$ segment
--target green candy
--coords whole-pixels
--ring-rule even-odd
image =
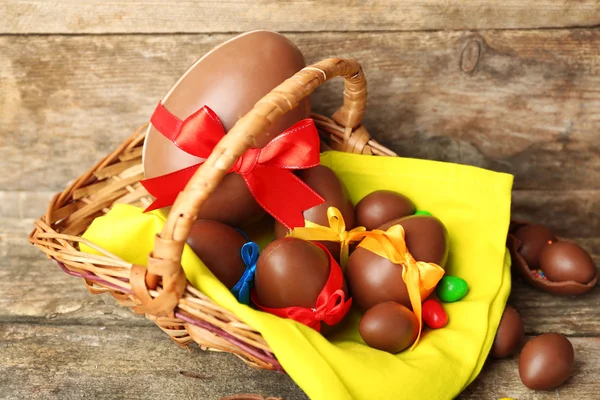
[[[417,211],[416,211],[414,215],[419,215],[432,216],[432,214],[427,211],[421,210]]]
[[[439,299],[444,302],[448,303],[455,302],[463,298],[467,293],[469,288],[467,283],[464,279],[454,276],[444,276],[438,283],[436,292]]]

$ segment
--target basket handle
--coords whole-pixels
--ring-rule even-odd
[[[331,118],[350,132],[361,124],[366,105],[366,81],[360,64],[352,59],[332,58],[304,68],[275,88],[256,103],[253,109],[240,119],[215,147],[211,154],[199,168],[178,196],[170,211],[162,232],[156,236],[154,251],[150,254],[147,268],[134,265],[130,277],[133,292],[142,304],[140,311],[157,316],[173,316],[174,310],[185,290],[187,281],[181,265],[181,257],[186,240],[202,204],[216,188],[239,157],[243,155],[254,143],[257,135],[267,130],[274,121],[298,105],[300,101],[325,82],[337,76],[341,76],[345,79],[344,104]],[[162,291],[153,299],[147,288],[155,289],[158,276],[162,276]]]

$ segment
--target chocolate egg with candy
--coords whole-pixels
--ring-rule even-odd
[[[160,102],[152,118],[144,144],[143,157],[145,180],[166,176],[161,182],[151,185],[154,181],[143,183],[151,194],[158,198],[153,208],[158,208],[171,205],[173,198],[187,182],[193,172],[189,170],[203,161],[220,138],[265,95],[305,66],[303,55],[293,43],[282,35],[268,31],[253,31],[236,37],[213,49],[197,61],[175,84]],[[198,218],[220,221],[235,226],[243,226],[258,219],[266,213],[251,193],[242,175],[230,172],[201,207]],[[310,110],[309,99],[301,100],[298,106],[275,121],[273,125],[257,137],[253,147],[262,148],[274,138],[299,121],[308,118]],[[164,187],[178,186],[169,192]]]
[[[522,276],[523,280],[538,289],[552,294],[568,296],[586,293],[592,290],[598,282],[598,276],[596,267],[592,258],[585,250],[575,243],[561,240],[555,237],[547,228],[526,222],[512,221],[507,240],[507,247],[511,254],[513,270]]]
[[[514,233],[515,236],[521,243],[518,251],[523,258],[527,263],[530,269],[534,269],[538,268],[540,255],[546,245],[556,242],[557,239],[551,230],[541,225],[531,224],[520,226]]]
[[[313,328],[320,331],[323,323],[327,325],[335,325],[343,318],[348,311],[352,302],[348,297],[341,268],[324,246],[297,238],[285,237],[271,242],[262,252],[257,262],[254,290],[252,296],[253,301],[259,309],[286,318],[292,318]]]
[[[406,260],[404,248],[410,253],[412,261],[411,269],[421,267],[434,276],[436,285],[443,275],[443,271],[448,255],[448,242],[446,229],[441,221],[431,216],[419,215],[394,220],[379,227],[378,231],[384,231],[388,234],[400,235],[393,226],[399,225],[403,227],[404,237],[396,237],[398,248],[388,250],[398,252],[396,260],[391,260],[383,245],[379,244],[372,238],[365,238],[349,257],[346,272],[346,278],[355,303],[364,310],[369,309],[380,302],[391,301],[399,303],[412,309],[409,293],[403,276]],[[419,288],[421,299],[425,299],[436,287]],[[434,263],[427,265],[416,263],[420,261],[426,263]]]
[[[321,204],[304,211],[304,219],[322,226],[329,227],[329,222],[327,214],[329,207],[334,207],[338,209],[342,216],[347,230],[351,230],[355,225],[354,207],[349,197],[347,189],[343,183],[330,168],[323,166],[318,166],[299,171],[298,176],[326,201]],[[332,255],[339,261],[340,246],[337,242],[322,241],[321,244],[325,245]],[[289,231],[280,223],[276,222],[275,227],[275,237],[280,238],[286,235]]]
[[[390,221],[400,218],[412,215],[415,211],[415,207],[411,200],[405,196],[399,193],[387,190],[378,190],[369,194],[359,201],[356,206],[356,225],[363,226],[368,230],[372,230]]]

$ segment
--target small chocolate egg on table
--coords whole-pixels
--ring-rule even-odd
[[[536,337],[525,344],[519,357],[519,375],[524,385],[533,390],[551,390],[563,384],[571,375],[574,365],[574,350],[572,344],[565,336],[554,333],[548,333]]]
[[[572,242],[556,239],[546,228],[520,222],[513,222],[507,238],[507,246],[511,254],[513,267],[527,283],[541,290],[558,295],[576,295],[588,292],[597,284],[598,280],[597,270],[592,258],[584,249]],[[525,246],[521,239],[535,242],[535,246]],[[524,255],[534,259],[534,267],[529,264]],[[530,250],[535,247],[539,252]],[[528,250],[523,254],[522,248]],[[531,226],[535,228],[524,229]]]
[[[291,237],[284,237],[273,241],[263,250],[257,261],[255,284],[252,299],[259,309],[282,317],[293,318],[319,331],[327,325],[335,325],[340,322],[348,311],[352,302],[348,297],[342,272],[340,267],[325,247],[319,244]]]
[[[192,250],[202,261],[205,265],[215,276],[220,281],[229,289],[233,288],[242,276],[246,268],[241,255],[242,246],[248,241],[244,235],[232,227],[216,221],[204,220],[198,220],[193,223],[187,241],[188,244]]]
[[[413,312],[406,307],[398,303],[390,302],[379,303],[367,311],[363,316],[359,324],[359,333],[368,346],[391,353],[397,353],[402,351],[412,345],[415,341],[419,332],[419,322]]]
[[[302,53],[289,39],[277,33],[268,31],[253,31],[238,36],[213,49],[201,58],[178,80],[161,101],[154,114],[144,143],[143,160],[145,178],[149,179],[171,174],[179,173],[200,163],[207,157],[195,154],[197,149],[215,145],[216,141],[208,130],[214,120],[227,131],[265,95],[306,66]],[[201,207],[198,218],[220,221],[235,226],[243,226],[261,218],[265,212],[251,194],[243,177],[235,173],[229,173]],[[297,122],[310,116],[310,104],[307,96],[298,106],[275,121],[273,125],[258,137],[254,146],[261,148],[278,135]],[[201,112],[207,106],[214,114]]]
[[[299,171],[298,175],[304,182],[325,199],[324,203],[304,211],[304,219],[322,226],[329,227],[329,223],[327,213],[329,207],[334,207],[338,209],[342,216],[346,226],[346,230],[351,230],[355,225],[354,207],[349,197],[347,189],[344,185],[330,168],[323,166],[318,166],[308,169]],[[339,263],[340,244],[335,242],[321,241],[320,243],[326,247]],[[275,238],[282,238],[289,232],[281,223],[275,222]]]
[[[359,201],[356,206],[356,222],[357,226],[363,226],[368,230],[372,230],[390,221],[411,215],[415,213],[415,207],[411,200],[405,196],[399,193],[387,190],[379,190],[371,193],[366,196]]]
[[[355,303],[363,310],[367,310],[379,303],[387,301],[394,301],[412,309],[407,288],[402,276],[404,265],[394,263],[387,258],[379,255],[359,245],[349,257],[346,272],[346,277]],[[415,260],[436,264],[443,268],[447,260],[449,247],[446,228],[440,220],[431,216],[420,215],[407,217],[388,222],[377,229],[384,231],[395,225],[400,225],[404,228],[405,234],[406,247]],[[432,288],[426,293],[422,293],[423,300],[436,288]]]
[[[517,352],[523,340],[525,335],[523,322],[517,310],[507,304],[500,323],[489,355],[494,358],[502,358],[510,356]]]

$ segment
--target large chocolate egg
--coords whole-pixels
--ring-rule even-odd
[[[569,242],[557,242],[545,246],[541,252],[539,259],[539,264],[547,279],[554,282],[574,281],[582,284],[586,284],[592,280],[597,274],[595,263],[589,254],[577,244]]]
[[[255,286],[258,303],[263,307],[274,308],[281,308],[295,306],[310,308],[315,307],[317,298],[327,282],[330,266],[328,255],[320,248],[311,242],[289,237],[285,237],[272,242],[263,250],[258,259],[255,278]]]
[[[325,203],[306,210],[303,214],[305,219],[323,226],[329,226],[327,215],[328,208],[332,206],[337,208],[343,216],[347,230],[351,230],[355,225],[354,207],[349,197],[348,191],[344,185],[330,168],[323,166],[318,166],[304,170],[298,172],[298,176],[316,192],[325,199]],[[340,247],[338,243],[322,241],[322,244],[326,246],[332,255],[337,259],[339,258]],[[282,224],[276,222],[275,227],[275,237],[278,238],[285,236],[288,231]]]
[[[305,66],[303,55],[291,41],[278,33],[267,31],[253,31],[236,37],[215,48],[201,58],[178,80],[161,101],[166,109],[183,121],[204,106],[210,107],[218,116],[227,131],[265,95]],[[217,189],[204,203],[198,215],[198,219],[210,219],[237,226],[258,220],[265,213],[251,195],[242,177],[233,173],[227,175]],[[185,153],[150,125],[144,145],[143,162],[146,179],[173,172],[199,163],[202,159]],[[265,132],[258,137],[254,147],[262,147],[276,136],[295,123],[309,116],[310,106],[307,97],[295,108],[280,118]]]
[[[226,286],[230,289],[237,283],[243,274],[246,268],[241,256],[241,248],[247,241],[245,237],[237,230],[227,225],[216,221],[202,220],[197,220],[193,224],[187,240],[188,245],[214,275],[218,279]]]
[[[417,261],[430,262],[445,267],[449,252],[448,237],[446,228],[442,222],[435,217],[426,215],[415,215],[387,222],[377,229],[386,230],[392,226],[398,224],[402,225],[405,231],[405,236],[407,247],[409,251]]]
[[[403,265],[395,264],[381,256],[359,246],[350,256],[347,263],[346,276],[355,304],[364,310],[368,310],[375,305],[387,301],[394,301],[412,309],[405,282],[402,278]],[[444,268],[448,253],[447,233],[443,224],[436,217],[418,215],[399,219],[383,225],[378,229],[385,230],[398,223],[404,227],[407,246],[409,251],[417,261],[433,262]],[[424,293],[423,299],[428,296],[430,293]]]
[[[550,390],[556,388],[567,380],[570,376],[572,372],[574,364],[574,350],[572,344],[565,336],[554,333],[547,333],[539,336],[529,341],[523,348],[519,358],[519,373],[522,381],[528,388],[536,390]]]
[[[392,353],[397,353],[407,348],[414,343],[418,335],[419,327],[417,317],[407,307],[391,301],[378,304],[368,310],[363,316],[359,324],[359,333],[367,345],[374,348]]]
[[[356,206],[356,225],[363,226],[368,230],[372,230],[390,221],[411,215],[415,213],[415,207],[411,200],[405,196],[396,192],[385,190],[378,190],[369,194],[359,201]]]
[[[518,251],[527,263],[530,269],[534,269],[538,268],[540,255],[544,247],[548,244],[557,241],[557,239],[551,230],[541,225],[530,224],[519,227],[514,233],[514,236],[522,242]]]
[[[520,345],[524,338],[524,324],[518,312],[512,307],[507,305],[505,309],[499,326],[490,352],[490,356],[497,358],[507,357],[515,353],[519,350]]]

